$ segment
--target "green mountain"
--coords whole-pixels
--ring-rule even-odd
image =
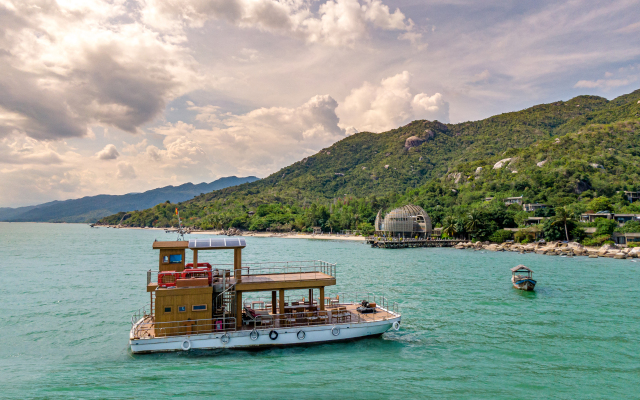
[[[55,201],[33,206],[13,208],[0,208],[0,221],[21,222],[94,222],[101,218],[120,211],[127,211],[145,209],[166,201],[180,202],[190,199],[201,194],[244,183],[257,181],[257,177],[240,178],[233,176],[219,179],[213,182],[196,184],[188,183],[177,186],[168,186],[151,190],[141,193],[131,193],[123,195],[103,195],[91,196],[63,201]]]
[[[447,125],[436,121],[415,121],[403,127],[379,134],[363,132],[346,138],[312,156],[295,163],[259,181],[198,196],[179,205],[188,225],[204,228],[236,226],[249,229],[308,230],[313,226],[321,226],[325,229],[352,229],[362,223],[371,223],[378,209],[411,202],[424,206],[437,224],[447,215],[458,215],[471,208],[486,207],[484,197],[505,197],[509,195],[525,195],[525,201],[547,203],[553,206],[572,204],[596,196],[613,196],[616,191],[632,187],[638,182],[637,153],[640,149],[640,136],[637,128],[640,114],[640,90],[610,101],[596,96],[579,96],[571,100],[539,105],[521,111],[502,114],[478,121]],[[131,213],[125,217],[125,223],[134,226],[161,226],[176,225],[171,214],[172,205],[159,205],[152,209]],[[102,223],[113,223],[123,218],[123,213],[103,219]],[[515,220],[502,218],[497,227],[513,225]],[[492,169],[497,161],[507,158],[502,168]],[[536,164],[546,160],[540,167]]]

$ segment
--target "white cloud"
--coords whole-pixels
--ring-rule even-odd
[[[117,150],[116,146],[112,144],[107,144],[102,150],[97,153],[96,154],[97,158],[101,160],[113,160],[119,157],[120,154]]]
[[[448,103],[444,101],[440,92],[430,96],[424,93],[412,94],[410,87],[410,74],[405,71],[394,76],[384,79],[377,85],[366,82],[359,88],[353,90],[340,105],[337,110],[340,121],[340,125],[350,132],[359,131],[365,131],[380,132],[397,127],[414,119],[426,119],[447,122],[449,108]]]
[[[369,26],[385,30],[396,30],[409,31],[413,29],[413,22],[398,9],[391,12],[388,6],[377,0],[329,0],[320,5],[316,13],[312,12],[307,1],[297,0],[284,1],[268,0],[214,0],[206,2],[198,0],[188,0],[177,2],[169,0],[145,0],[141,13],[144,22],[156,28],[176,35],[182,33],[184,26],[200,27],[209,19],[220,19],[242,28],[255,28],[265,31],[289,35],[301,38],[311,43],[321,43],[337,46],[352,46],[360,39],[366,36]]]
[[[155,32],[135,21],[127,23],[117,22],[129,12],[119,1],[112,3],[95,0],[80,2],[7,1],[0,5],[0,13],[13,23],[0,25],[0,134],[17,129],[37,139],[54,139],[85,136],[90,132],[89,125],[98,123],[113,126],[125,131],[136,132],[142,124],[148,122],[163,110],[166,101],[190,90],[196,81],[197,65],[187,50],[164,39]]]
[[[132,165],[126,162],[119,162],[117,165],[117,170],[116,177],[119,179],[135,179],[136,177],[136,173]]]
[[[312,154],[325,147],[345,137],[345,132],[338,125],[338,119],[335,112],[338,103],[328,95],[319,95],[313,97],[303,104],[295,108],[281,107],[259,108],[244,114],[237,115],[226,113],[222,116],[214,114],[218,109],[205,106],[199,107],[191,103],[188,108],[202,112],[207,117],[195,119],[202,121],[214,121],[209,128],[199,128],[185,122],[169,123],[154,129],[155,133],[165,136],[163,150],[153,146],[146,147],[146,155],[149,160],[162,161],[160,168],[180,174],[184,165],[190,164],[189,170],[184,170],[185,175],[197,169],[205,171],[211,176],[215,170],[220,175],[236,174],[245,175],[254,174],[262,176]]]
[[[574,88],[586,88],[590,89],[597,88],[605,90],[625,86],[637,81],[639,78],[640,65],[634,65],[632,66],[620,68],[614,73],[606,71],[604,74],[605,79],[589,80],[579,80],[574,86]]]

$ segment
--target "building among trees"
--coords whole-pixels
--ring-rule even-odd
[[[432,234],[432,224],[431,219],[422,207],[414,205],[405,205],[405,206],[392,210],[382,217],[382,210],[379,211],[376,217],[374,226],[376,235],[391,237],[426,238]]]

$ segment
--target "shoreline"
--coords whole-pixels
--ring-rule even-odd
[[[208,230],[206,231],[194,230],[187,233],[190,234],[205,235],[228,236],[248,237],[275,238],[298,239],[327,240],[356,241],[365,242],[366,238],[363,236],[357,236],[334,234],[323,234],[317,235],[309,233],[294,233],[254,232],[245,231],[238,235],[227,235],[224,230]],[[149,230],[164,231],[167,229],[174,229],[176,228],[138,227],[123,227],[104,225],[96,225],[96,228],[130,229],[137,230]],[[169,232],[173,234],[177,232]]]

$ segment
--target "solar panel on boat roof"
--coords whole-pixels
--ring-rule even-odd
[[[189,240],[189,248],[212,248],[216,247],[220,248],[227,247],[231,247],[246,246],[246,241],[242,238],[231,238],[227,239],[193,239]]]

